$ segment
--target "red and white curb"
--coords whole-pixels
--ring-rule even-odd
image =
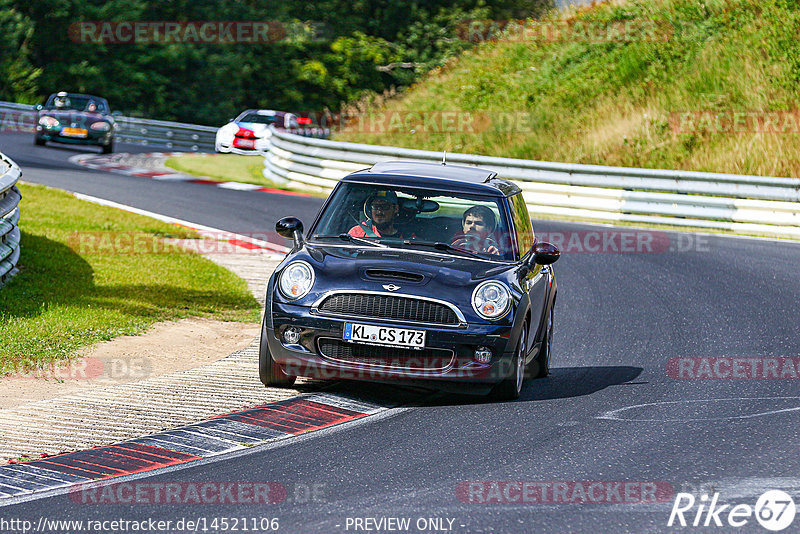
[[[183,173],[177,172],[156,170],[128,165],[123,161],[132,155],[123,152],[118,154],[108,155],[80,154],[69,158],[71,163],[92,169],[119,174],[162,181],[179,182],[186,182],[195,184],[208,185],[224,189],[243,191],[257,191],[294,196],[309,197],[306,193],[291,191],[238,182],[222,182],[201,178]],[[209,155],[203,153],[181,152],[160,153],[152,153],[136,154],[137,157],[170,157],[180,155]]]
[[[108,446],[64,454],[33,461],[0,466],[0,499],[18,497],[61,488],[90,483],[194,461],[288,438],[377,414],[395,406],[397,402],[363,400],[337,394],[316,393],[299,396],[219,416],[205,421]]]

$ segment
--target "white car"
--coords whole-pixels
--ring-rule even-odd
[[[269,128],[270,124],[282,129],[296,129],[300,127],[297,116],[289,112],[269,110],[246,110],[223,126],[216,133],[215,148],[218,153],[257,154],[267,149],[267,141],[271,134]]]

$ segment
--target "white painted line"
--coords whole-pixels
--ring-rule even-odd
[[[236,182],[222,182],[217,185],[217,187],[227,189],[246,191],[260,190],[262,186],[252,184]]]

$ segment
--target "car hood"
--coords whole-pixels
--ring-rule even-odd
[[[308,245],[286,258],[284,265],[297,260],[306,261],[313,267],[316,279],[310,294],[297,303],[308,305],[332,290],[377,291],[442,299],[452,302],[464,310],[471,307],[470,301],[473,288],[479,283],[487,279],[501,279],[512,285],[509,278],[515,266],[511,264],[481,261],[466,257],[411,250],[347,247],[324,247]]]

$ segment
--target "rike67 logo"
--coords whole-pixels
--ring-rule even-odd
[[[788,493],[778,490],[770,490],[761,495],[756,502],[754,507],[749,504],[743,503],[734,505],[728,504],[718,505],[720,493],[714,493],[710,500],[707,494],[702,495],[698,500],[691,493],[677,493],[667,525],[694,526],[741,527],[746,525],[752,520],[753,516],[762,527],[770,531],[776,532],[784,530],[793,523],[796,513],[796,506],[793,499]]]

